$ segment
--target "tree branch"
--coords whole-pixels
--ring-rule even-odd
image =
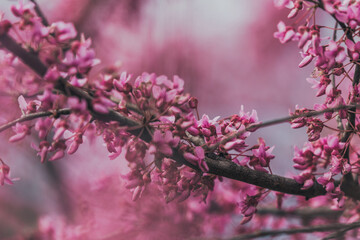
[[[42,63],[38,57],[32,54],[31,54],[24,49],[11,37],[7,34],[3,34],[1,35],[0,36],[0,41],[2,45],[2,47],[4,47],[14,54],[16,56],[21,59],[23,63],[30,67],[35,73],[42,77],[46,74],[47,70],[47,67]]]
[[[39,6],[35,0],[29,0],[35,5],[34,9],[37,15],[41,18],[42,22],[43,25],[45,26],[49,26],[49,23],[47,19],[41,10]]]
[[[310,219],[321,217],[324,218],[332,218],[336,219],[342,215],[343,211],[328,209],[330,208],[328,208],[321,207],[316,209],[310,208],[292,209],[286,210],[274,208],[261,208],[257,210],[256,214],[259,215],[269,215],[281,217],[288,217],[286,218],[292,217]]]
[[[235,240],[250,239],[268,236],[284,235],[283,234],[289,235],[301,233],[325,232],[330,232],[332,231],[345,229],[349,230],[360,227],[360,222],[353,222],[355,223],[345,224],[337,224],[323,225],[307,227],[302,228],[286,229],[271,230],[265,231],[257,231],[253,233],[249,234],[245,234],[237,236],[227,239],[228,240]]]
[[[67,115],[71,113],[71,110],[69,109],[59,109],[61,110],[47,111],[39,112],[28,114],[12,121],[0,126],[0,132],[1,132],[15,125],[17,124],[15,123],[19,123],[32,120],[37,118],[46,117],[57,114],[63,115]]]

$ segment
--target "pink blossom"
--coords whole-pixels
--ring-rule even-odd
[[[345,61],[346,57],[345,51],[343,47],[341,47],[335,42],[331,40],[325,50],[324,54],[327,59],[327,68],[330,69],[334,67],[336,63],[341,63]],[[317,65],[320,66],[321,64]]]
[[[12,128],[15,133],[16,134],[9,138],[9,140],[10,142],[14,142],[19,141],[25,138],[27,136],[25,135],[30,135],[31,131],[31,127],[19,123],[15,123],[17,124]]]
[[[326,187],[326,191],[328,192],[332,192],[335,188],[334,183],[334,179],[332,177],[332,173],[330,172],[328,172],[323,175],[323,176],[318,178],[317,181],[322,185]]]
[[[306,66],[312,61],[314,57],[310,54],[305,54],[307,53],[303,54],[303,60],[299,63],[298,67],[301,68]]]
[[[0,184],[2,187],[5,183],[8,184],[12,185],[13,183],[12,179],[10,177],[10,167],[4,163],[4,162],[1,158],[0,161]]]
[[[22,94],[18,98],[18,100],[19,106],[24,116],[25,115],[31,113],[33,113],[37,111],[40,107],[41,106],[41,102],[37,100],[34,100],[28,102],[28,104]]]
[[[355,2],[357,3],[350,4],[347,8],[347,21],[349,25],[352,29],[355,29],[360,23],[360,6],[359,2]],[[342,19],[343,21],[346,19]]]
[[[191,163],[197,166],[204,172],[208,172],[209,170],[209,168],[205,160],[205,156],[204,149],[201,147],[199,146],[194,148],[194,154],[189,152],[185,152],[183,155],[185,159],[189,161]]]
[[[294,178],[299,184],[303,184],[303,185],[302,189],[304,190],[308,189],[313,186],[314,182],[314,176],[311,170],[312,169],[308,169],[304,171],[297,176],[294,176]]]
[[[173,134],[169,131],[165,131],[165,133],[163,133],[159,130],[155,130],[154,135],[152,140],[152,144],[150,150],[151,153],[159,152],[165,155],[166,156],[171,156],[172,154],[172,148],[175,148],[179,144],[180,138],[176,136],[177,137],[173,137]]]
[[[274,37],[279,39],[282,44],[286,43],[292,40],[295,35],[295,32],[293,28],[285,25],[286,24],[282,21],[280,21],[277,26],[278,30],[279,31],[274,33]]]
[[[332,157],[331,155],[331,166],[330,171],[333,175],[337,175],[337,174],[341,173],[344,175],[350,172],[351,171],[351,167],[349,163],[348,164],[348,160],[343,158],[339,158],[333,155]]]
[[[256,213],[256,208],[259,202],[261,197],[261,193],[253,193],[250,195],[246,195],[241,202],[237,203],[240,208],[240,210],[244,217],[243,218],[241,222],[241,224],[244,224],[250,221],[255,213]]]
[[[274,159],[275,156],[271,154],[274,148],[274,146],[272,147],[266,146],[265,141],[261,138],[258,139],[258,144],[257,148],[252,149],[252,151],[253,155],[261,166],[262,167],[269,167],[270,160],[273,159]],[[253,164],[254,160],[254,158],[252,158],[250,164],[251,165]]]
[[[290,18],[288,19],[294,18],[296,17],[299,11],[303,9],[303,2],[301,1],[296,1],[294,6],[290,12],[287,17]]]
[[[35,129],[38,133],[40,139],[45,139],[46,136],[48,132],[49,132],[53,121],[49,118],[41,118],[37,120],[35,124]]]
[[[306,44],[311,40],[312,36],[309,28],[305,26],[299,26],[297,34],[298,39],[299,37],[298,48],[302,49],[305,45]]]
[[[350,58],[355,61],[359,59],[360,53],[360,42],[358,42],[354,43],[354,42],[346,38],[345,43],[347,47],[347,51]]]
[[[88,81],[88,79],[86,78],[78,78],[75,76],[71,76],[69,82],[72,85],[76,87],[83,87]]]
[[[312,78],[307,78],[306,80],[311,84],[313,84],[312,88],[317,89],[316,97],[317,97],[321,96],[325,94],[325,91],[327,87],[331,82],[331,80],[324,75],[320,77],[320,81],[318,81]]]
[[[93,100],[92,104],[95,111],[99,113],[106,114],[108,113],[111,108],[116,106],[116,104],[114,102],[107,98],[103,96],[99,96],[99,97],[93,99]]]
[[[56,82],[59,79],[60,75],[60,74],[56,66],[49,68],[46,73],[44,77],[44,81],[45,80],[52,83]]]
[[[24,14],[32,12],[30,11],[35,7],[34,3],[30,2],[29,2],[25,4],[24,5],[22,1],[19,1],[19,3],[11,6],[11,10],[14,15],[18,17],[22,17]]]
[[[286,7],[286,8],[290,8],[290,9],[294,7],[294,4],[292,0],[274,0],[274,3],[275,7],[280,8],[280,9]]]
[[[47,86],[44,91],[42,95],[38,95],[37,99],[41,101],[41,109],[46,110],[47,110],[51,109],[54,103],[58,98],[58,96],[53,93],[52,92],[51,87]]]
[[[72,141],[70,141],[71,143],[67,152],[69,154],[73,154],[78,150],[79,146],[79,145],[83,143],[83,139],[82,134],[77,134],[73,137]]]
[[[119,80],[114,79],[113,82],[113,83],[117,90],[121,92],[128,93],[132,90],[132,88],[131,84],[128,83],[130,80],[132,76],[132,74],[129,74],[129,76],[126,72],[122,72],[124,73],[121,73]]]
[[[51,27],[53,29],[55,36],[56,40],[61,43],[64,42],[69,41],[67,40],[74,39],[77,35],[77,33],[73,24],[71,23],[66,23],[62,21],[60,21],[52,24]]]
[[[56,152],[49,158],[49,161],[52,161],[60,159],[64,157],[65,155],[65,150],[67,146],[63,140],[59,140],[54,142],[53,143],[50,148],[51,150]]]
[[[68,104],[72,111],[73,111],[77,112],[82,113],[86,112],[87,108],[87,105],[86,100],[77,98],[78,97],[69,97],[67,101]]]

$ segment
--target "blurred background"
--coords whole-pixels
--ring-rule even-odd
[[[273,37],[278,21],[285,18],[289,11],[274,9],[272,1],[264,0],[249,1],[245,0],[218,1],[214,0],[155,0],[151,1],[139,0],[37,0],[40,6],[50,22],[58,21],[73,22],[78,30],[91,38],[98,57],[101,61],[99,68],[121,61],[123,70],[136,76],[144,72],[151,72],[171,78],[175,74],[185,80],[185,90],[198,98],[200,115],[206,113],[212,118],[217,116],[226,117],[239,112],[242,104],[247,112],[256,109],[260,122],[285,116],[299,104],[300,107],[312,107],[314,103],[320,103],[314,96],[314,92],[305,79],[313,72],[311,67],[301,69],[297,67],[301,59],[296,43],[281,44]],[[126,165],[119,159],[112,161],[108,160],[106,150],[102,145],[101,140],[93,148],[87,143],[74,155],[60,161],[42,165],[30,146],[31,138],[21,143],[10,144],[7,140],[12,132],[2,133],[1,156],[11,168],[13,176],[21,179],[13,185],[0,188],[0,236],[10,237],[20,229],[24,233],[30,232],[38,224],[37,220],[40,215],[72,214],[71,203],[63,200],[64,196],[74,201],[80,202],[84,199],[99,198],[93,193],[87,193],[85,189],[97,190],[109,182],[122,183],[120,175],[125,173]],[[292,130],[289,124],[283,124],[262,129],[252,135],[251,140],[255,143],[258,137],[263,137],[269,146],[276,145],[273,153],[276,157],[271,164],[274,173],[284,175],[292,171],[293,145],[301,146],[306,139],[306,129]],[[9,7],[18,1],[2,0],[0,6],[5,18],[9,18]],[[118,206],[120,200],[111,199],[108,193],[108,198],[100,202]],[[129,197],[126,189],[119,188],[117,195]],[[90,207],[83,202],[83,211]]]

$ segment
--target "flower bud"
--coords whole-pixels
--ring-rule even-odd
[[[198,101],[197,98],[193,97],[192,96],[189,100],[189,104],[190,108],[195,109],[196,109],[198,105]]]

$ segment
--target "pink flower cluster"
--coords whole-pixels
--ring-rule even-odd
[[[295,152],[293,160],[295,163],[294,168],[302,171],[299,175],[294,177],[297,182],[303,185],[303,189],[308,189],[314,185],[316,175],[321,175],[321,177],[317,178],[317,182],[324,186],[327,192],[337,197],[341,194],[338,188],[335,186],[333,177],[339,174],[345,175],[351,171],[351,166],[348,162],[348,159],[343,158],[341,154],[346,144],[339,142],[338,136],[330,135],[311,143],[306,143],[302,149],[295,148]],[[321,169],[326,170],[323,173],[317,172]]]

